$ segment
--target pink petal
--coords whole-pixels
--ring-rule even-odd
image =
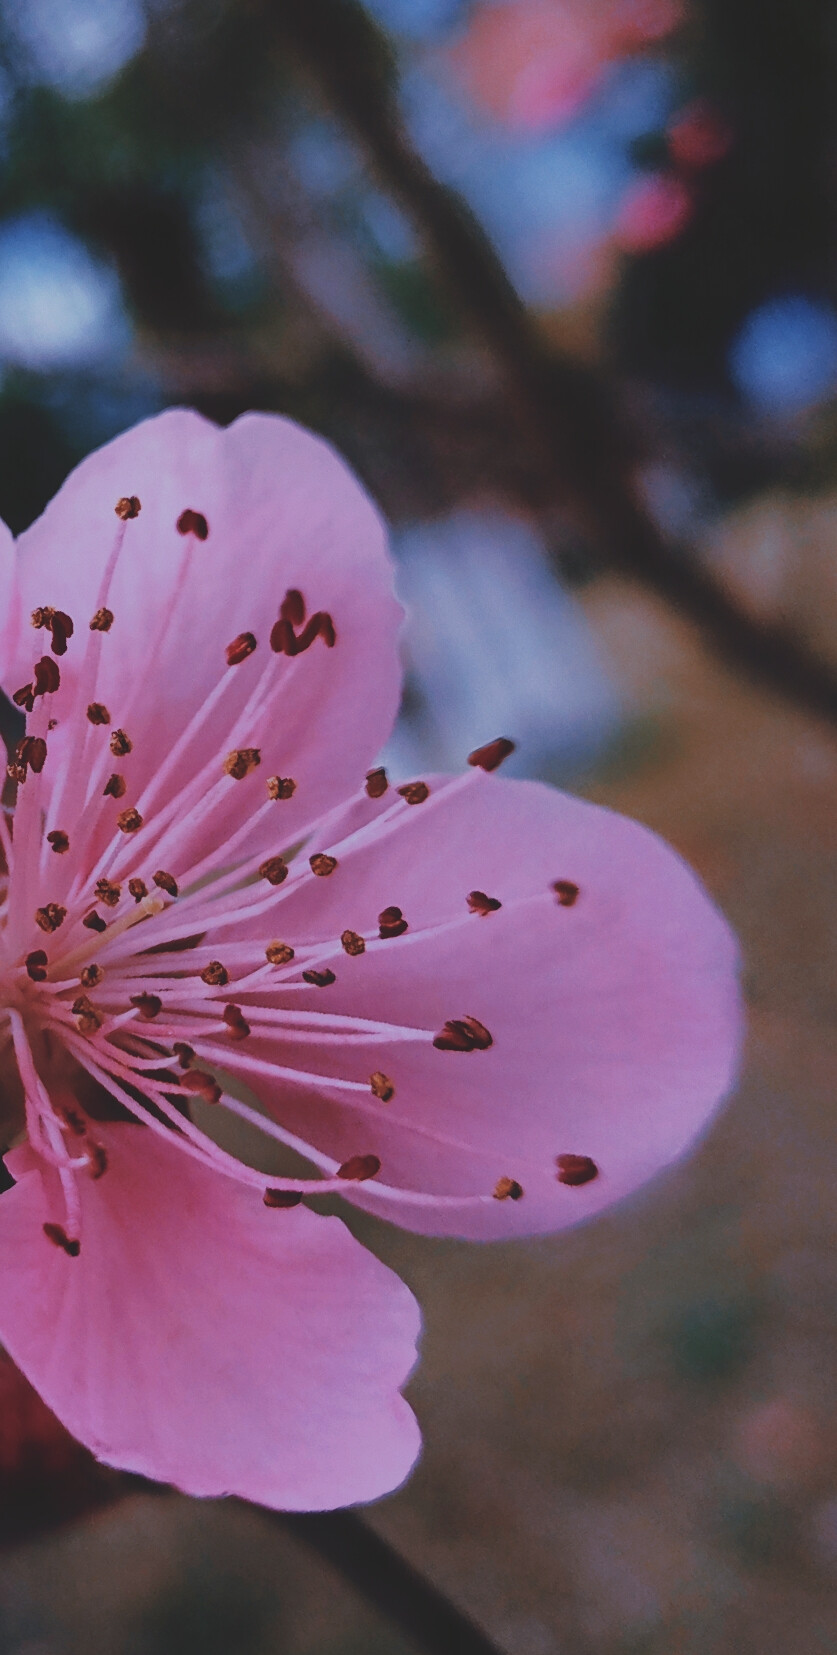
[[[537,783],[513,782],[476,772],[468,786],[435,791],[424,805],[404,806],[400,829],[361,850],[330,842],[339,866],[327,880],[304,880],[278,908],[272,933],[297,946],[324,939],[318,962],[331,965],[338,980],[326,989],[274,990],[273,1003],[377,1019],[436,1033],[448,1019],[473,1016],[490,1029],[493,1047],[466,1053],[435,1050],[430,1040],[303,1046],[255,1031],[228,1066],[259,1056],[325,1074],[361,1081],[378,1069],[393,1080],[396,1097],[386,1105],[367,1095],[249,1079],[278,1121],[336,1159],[373,1152],[383,1163],[378,1179],[346,1188],[351,1199],[414,1230],[478,1237],[556,1230],[584,1219],[638,1188],[682,1153],[706,1124],[735,1077],[740,1021],[734,938],[693,874],[661,839],[627,819]],[[519,1180],[525,1197],[440,1208],[404,1205],[376,1192],[376,1183],[450,1195],[490,1195],[501,1176]],[[344,955],[337,940],[345,927],[376,937],[378,912],[393,904],[402,909],[410,930],[392,941],[371,940],[358,958]],[[556,1156],[567,1154],[593,1158],[600,1174],[582,1187],[557,1182]],[[474,889],[501,901],[503,907],[484,916],[469,912],[466,895]],[[580,887],[574,906],[560,906],[551,887],[559,879]],[[248,1013],[257,998],[236,994]]]
[[[125,728],[134,746],[130,755],[104,769],[123,772],[129,788],[123,800],[106,799],[91,855],[112,837],[119,810],[138,803],[143,788],[223,676],[228,687],[218,708],[196,733],[145,820],[173,797],[188,802],[187,785],[208,762],[212,777],[196,792],[197,817],[177,848],[175,875],[224,841],[265,802],[268,776],[293,777],[297,791],[257,828],[249,849],[271,846],[353,791],[391,728],[401,680],[396,646],[401,610],[394,598],[384,528],[371,502],[341,460],[325,442],[278,415],[249,414],[222,430],[189,410],[173,409],[130,430],[88,458],[72,473],[43,515],[19,540],[17,620],[3,660],[3,684],[12,691],[30,677],[33,664],[49,647],[49,633],[29,626],[30,610],[46,603],[71,615],[76,630],[60,663],[62,684],[53,701],[59,726],[51,736],[44,783],[52,787],[68,736],[68,712],[85,648],[92,637],[102,647],[98,679],[81,700],[102,702],[110,714],[110,729]],[[287,590],[301,590],[309,616],[321,609],[332,616],[337,635],[332,648],[321,637],[294,659],[272,653],[268,638]],[[107,635],[89,633],[101,577],[119,532],[125,539],[106,604],[116,617]],[[261,766],[241,782],[223,775],[222,763],[231,747],[260,748]],[[236,735],[237,717],[266,669],[273,671],[261,708]],[[256,635],[257,651],[237,666],[227,666],[225,648],[244,631]],[[209,531],[206,539],[176,529],[184,509],[204,514]],[[114,511],[117,500],[133,494],[142,502],[139,516],[122,524]],[[88,730],[88,752],[106,754],[110,730]],[[203,817],[199,807],[217,778],[222,793]],[[131,845],[140,858],[148,826]]]
[[[62,1222],[63,1207],[56,1175],[35,1165],[30,1151],[9,1161],[20,1182],[0,1199],[0,1336],[16,1362],[68,1429],[103,1461],[205,1497],[231,1493],[280,1509],[323,1509],[374,1499],[404,1480],[420,1446],[415,1416],[398,1392],[413,1364],[420,1317],[409,1289],[355,1241],[339,1220],[320,1218],[307,1209],[269,1210],[250,1192],[199,1165],[143,1127],[110,1125],[96,1130],[108,1156],[108,1171],[97,1181],[81,1175],[81,1253],[71,1258],[43,1234],[43,1222]]]

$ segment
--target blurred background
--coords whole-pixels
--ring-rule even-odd
[[[351,1225],[412,1284],[426,1311],[424,1361],[409,1391],[426,1433],[425,1458],[409,1486],[364,1516],[513,1655],[837,1655],[837,429],[837,8],[827,0],[368,0],[2,0],[0,7],[0,513],[19,532],[88,449],[166,405],[187,402],[224,423],[249,407],[284,411],[326,434],[349,458],[389,517],[408,617],[404,708],[386,759],[396,771],[460,766],[471,747],[502,732],[520,744],[511,765],[632,813],[665,834],[696,866],[740,932],[751,1013],[749,1062],[739,1093],[695,1157],[642,1199],[569,1238],[481,1248],[417,1240],[353,1214]],[[140,1494],[96,1511],[97,1477],[3,1363],[0,1389],[0,1652],[18,1655],[407,1655],[411,1646],[301,1543],[244,1508]],[[78,1520],[53,1536],[36,1531],[77,1509]]]

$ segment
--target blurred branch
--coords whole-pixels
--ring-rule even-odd
[[[326,102],[360,140],[378,176],[410,213],[440,274],[471,326],[489,347],[509,394],[506,406],[510,422],[540,456],[543,476],[539,505],[557,497],[579,519],[600,553],[693,621],[714,650],[770,690],[833,723],[837,722],[837,673],[786,628],[757,620],[738,608],[723,585],[692,556],[668,544],[638,500],[635,475],[639,454],[623,413],[601,376],[548,349],[508,278],[486,235],[457,194],[437,180],[406,138],[397,105],[394,70],[385,38],[355,0],[263,0],[262,11],[274,28],[277,42],[291,50],[316,83]]]

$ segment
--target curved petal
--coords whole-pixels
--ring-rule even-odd
[[[634,1190],[682,1153],[707,1122],[735,1076],[740,1033],[736,946],[725,922],[681,859],[652,833],[627,819],[537,783],[507,781],[481,773],[438,787],[422,806],[396,805],[393,831],[329,843],[339,865],[328,879],[300,879],[267,923],[306,960],[308,944],[318,943],[317,964],[334,970],[336,981],[327,987],[276,987],[272,994],[228,988],[252,1022],[253,1034],[228,1057],[280,1123],[337,1160],[371,1152],[382,1162],[379,1183],[448,1196],[488,1196],[501,1176],[520,1181],[525,1198],[435,1207],[405,1205],[376,1191],[376,1180],[346,1188],[353,1200],[412,1229],[474,1237],[553,1231],[588,1217]],[[425,1031],[413,1041],[402,1037],[295,1044],[286,1030],[259,1026],[257,1003],[354,1016]],[[247,1069],[258,1058],[360,1082],[379,1070],[393,1081],[396,1095],[388,1104],[367,1093],[294,1086]],[[431,1040],[446,1020],[476,1017],[494,1037],[491,1049],[462,1052],[435,1049]],[[392,904],[401,908],[410,928],[392,941],[368,940],[364,954],[347,958],[338,941],[345,927],[377,939],[377,915]],[[599,1175],[582,1185],[557,1181],[558,1155],[591,1157]],[[470,912],[466,896],[476,889],[502,904],[485,915]],[[576,901],[564,907],[551,887],[559,879],[579,887]]]
[[[50,633],[30,627],[29,612],[45,604],[71,615],[76,629],[60,662],[62,682],[48,709],[58,720],[42,781],[52,794],[75,727],[87,740],[83,761],[75,753],[74,767],[86,777],[97,766],[89,791],[99,799],[110,771],[122,772],[128,787],[123,799],[102,798],[98,821],[87,826],[86,851],[93,861],[117,833],[116,816],[136,804],[146,824],[131,840],[132,871],[143,873],[143,855],[170,857],[179,876],[207,851],[217,849],[267,802],[266,779],[273,774],[296,781],[295,796],[262,813],[250,839],[236,842],[241,853],[288,842],[301,827],[354,790],[392,725],[401,685],[396,643],[400,617],[381,518],[351,473],[327,444],[284,417],[249,413],[224,430],[188,410],[174,409],[135,427],[83,461],[18,545],[18,592],[3,661],[3,684],[12,692],[31,677],[34,662],[50,647]],[[295,657],[270,651],[269,637],[287,591],[301,592],[310,615],[324,610],[333,620],[336,639],[330,648],[322,635]],[[88,629],[100,601],[102,573],[122,536],[105,604],[115,617],[108,633]],[[258,748],[261,766],[238,782],[222,771],[228,751]],[[225,648],[242,633],[254,634],[257,650],[229,667]],[[127,731],[133,751],[114,762],[108,738],[116,728]],[[140,499],[140,515],[122,522],[113,509],[121,496]],[[107,708],[111,724],[90,728],[83,709],[95,702]],[[191,733],[162,780],[157,773],[186,729]],[[164,807],[169,807],[168,833],[157,841]],[[142,795],[157,774],[147,808]],[[76,698],[79,720],[68,718]]]
[[[193,1495],[233,1494],[280,1509],[324,1509],[374,1499],[403,1481],[419,1449],[418,1424],[398,1389],[412,1368],[420,1319],[410,1290],[356,1242],[339,1220],[320,1218],[307,1209],[270,1210],[248,1191],[194,1162],[142,1126],[97,1127],[109,1166],[98,1182],[81,1176],[81,1252],[73,1258],[45,1236],[42,1225],[62,1220],[58,1179],[28,1151],[9,1158],[17,1185],[0,1198],[0,1336],[16,1362],[62,1422],[104,1462],[172,1484]]]

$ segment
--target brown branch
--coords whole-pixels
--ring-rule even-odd
[[[360,140],[379,179],[403,204],[418,228],[438,272],[469,324],[489,347],[508,392],[506,408],[516,432],[540,454],[544,485],[540,506],[557,499],[579,519],[601,556],[657,593],[697,625],[713,650],[774,693],[831,722],[837,722],[837,672],[785,627],[758,620],[739,608],[720,581],[692,556],[668,544],[638,500],[635,479],[639,453],[624,416],[603,378],[546,347],[480,226],[457,194],[438,181],[409,143],[398,113],[394,71],[385,39],[355,0],[263,0],[262,11],[280,45],[297,57],[329,105]]]

